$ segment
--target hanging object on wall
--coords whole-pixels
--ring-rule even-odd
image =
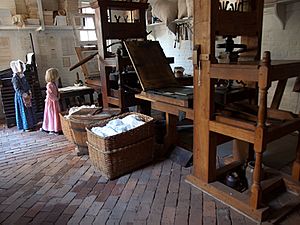
[[[176,21],[174,22],[176,25],[175,34],[175,39],[174,48],[179,47],[181,46],[179,45],[182,40],[191,40],[192,32],[192,24],[188,21],[176,24]]]
[[[177,17],[178,15],[178,6],[177,2],[167,0],[161,1],[163,0],[157,0],[152,6],[152,15],[158,18],[163,22],[165,22],[170,31],[174,33],[175,35],[176,29],[176,24],[172,23]]]
[[[20,27],[24,27],[25,23],[26,16],[24,15],[16,15],[12,17],[12,23],[17,26]]]

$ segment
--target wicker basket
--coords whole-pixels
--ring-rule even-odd
[[[153,151],[154,138],[153,136],[146,139],[131,145],[121,148],[106,151],[102,151],[99,147],[93,145],[88,142],[88,146],[90,159],[93,165],[100,170],[103,175],[109,179],[114,179],[118,177],[134,170],[146,164],[151,162],[153,159]]]
[[[60,118],[60,120],[63,133],[67,140],[73,143],[74,141],[72,133],[69,119],[63,116],[67,115],[67,112],[61,112],[60,114],[59,112]]]
[[[122,148],[148,138],[154,135],[154,118],[138,113],[132,112],[128,112],[130,113],[125,113],[118,116],[113,117],[109,119],[100,121],[101,122],[92,124],[86,128],[87,132],[88,142],[93,145],[104,151],[108,151],[114,149]],[[141,126],[137,127],[126,132],[104,138],[100,137],[91,131],[91,127],[102,127],[106,125],[110,121],[117,118],[121,119],[127,116],[132,114],[136,115],[140,118],[146,123]]]
[[[88,149],[91,161],[94,166],[99,169],[104,176],[110,179],[113,179],[132,171],[152,161],[153,160],[154,146],[153,148],[154,140],[154,135],[153,118],[139,113],[126,113],[121,115],[93,124],[86,128],[87,132],[88,145]],[[123,118],[129,114],[134,114],[141,118],[146,123],[129,131],[108,137],[103,138],[95,134],[91,130],[92,127],[100,126],[101,127],[106,125],[110,121],[117,118]]]

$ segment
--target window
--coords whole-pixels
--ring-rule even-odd
[[[87,7],[81,9],[81,15],[77,16],[79,17],[80,24],[79,25],[79,33],[80,41],[83,42],[93,42],[97,41],[97,38],[95,28],[94,18],[95,10],[89,7]]]

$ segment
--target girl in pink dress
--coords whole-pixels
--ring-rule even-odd
[[[59,114],[60,110],[59,101],[59,94],[56,82],[59,80],[58,70],[54,68],[51,68],[47,70],[45,75],[45,79],[47,83],[46,88],[47,89],[46,94],[45,105],[43,121],[42,130],[51,133],[58,134],[62,131]]]

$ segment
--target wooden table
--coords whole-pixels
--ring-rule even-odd
[[[80,97],[84,97],[85,95],[89,95],[90,99],[90,104],[92,104],[94,103],[93,98],[94,89],[90,87],[84,86],[66,86],[68,87],[59,88],[58,90],[60,94],[60,99],[61,109],[64,110],[65,110],[65,108],[63,102],[64,100],[66,107],[70,106],[70,98],[79,96]]]
[[[176,123],[178,122],[178,117],[182,115],[184,117],[188,119],[193,120],[194,115],[192,105],[191,106],[192,97],[188,98],[180,98],[180,96],[169,97],[158,94],[151,92],[141,92],[140,94],[136,94],[135,97],[137,98],[151,103],[151,109],[157,110],[163,112],[165,112],[166,116],[166,134],[164,138],[164,150],[167,151],[171,148],[169,147],[176,145],[177,141]]]
[[[148,91],[147,92],[143,92],[135,95],[136,98],[150,103],[151,109],[157,110],[166,113],[166,135],[164,138],[164,148],[166,151],[172,146],[176,145],[178,138],[177,139],[176,125],[179,119],[179,117],[194,120],[193,99],[193,95],[189,96],[173,95],[172,97],[156,93],[152,91]],[[220,93],[216,92],[216,95],[219,96],[218,99],[222,99],[223,102],[225,98],[228,101],[233,101],[240,98],[239,97],[245,98],[245,93],[249,94],[249,90],[242,90],[238,92],[233,89],[233,94],[229,91],[225,93]],[[230,139],[223,136],[219,136],[217,140],[217,144],[221,144],[227,141],[230,141]],[[242,148],[239,143],[235,148]],[[145,112],[150,111],[144,109]],[[238,154],[235,151],[234,154]],[[188,86],[192,88],[192,86]]]

